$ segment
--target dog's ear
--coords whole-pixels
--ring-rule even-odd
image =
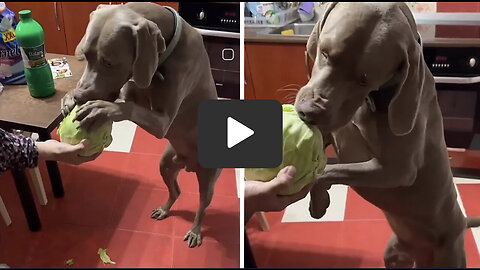
[[[142,17],[137,24],[133,25],[133,32],[136,42],[136,53],[133,65],[133,80],[139,88],[146,88],[150,85],[158,67],[158,63],[159,55],[165,51],[166,47],[165,41],[162,35],[161,31],[155,23]]]
[[[75,56],[79,61],[83,61],[85,58],[84,51],[86,40],[86,33],[82,38],[78,45],[76,47],[75,52]]]
[[[422,46],[420,37],[417,31],[415,23],[409,10],[405,10],[401,8],[402,13],[406,16],[409,23],[409,28],[413,31],[409,32],[404,36],[406,40],[401,47],[403,51],[403,63],[400,69],[400,82],[392,99],[389,105],[388,114],[388,119],[390,128],[393,133],[398,136],[410,133],[414,127],[419,109],[423,90],[425,86],[425,71],[426,67],[423,58]]]
[[[317,53],[319,36],[322,28],[329,14],[333,9],[336,6],[337,2],[333,2],[328,4],[327,8],[326,8],[322,18],[316,23],[311,33],[307,42],[307,52],[310,58],[314,61],[315,61]]]

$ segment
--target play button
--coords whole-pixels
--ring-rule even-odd
[[[283,144],[282,129],[282,108],[280,102],[273,100],[206,100],[200,104],[198,112],[198,156],[200,165],[205,168],[268,168],[277,167],[282,162],[282,148]]]
[[[234,147],[234,146],[248,138],[254,134],[254,131],[236,120],[231,117],[227,117],[227,147],[230,148]]]

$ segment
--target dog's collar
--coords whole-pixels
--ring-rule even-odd
[[[182,30],[182,20],[180,16],[176,10],[168,6],[163,6],[167,9],[173,13],[174,17],[175,30],[172,39],[168,45],[167,46],[165,51],[159,56],[158,65],[159,66],[164,62],[165,62],[167,58],[171,55],[173,51],[176,47],[180,39],[181,34]]]

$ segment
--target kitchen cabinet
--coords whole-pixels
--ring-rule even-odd
[[[66,46],[67,50],[66,54],[74,55],[76,47],[85,33],[89,20],[90,13],[96,9],[99,4],[108,4],[111,2],[61,2],[64,22],[64,31],[66,42]]]
[[[62,4],[64,3],[56,2],[6,2],[6,6],[16,14],[16,18],[19,19],[18,12],[27,9],[32,11],[33,18],[42,25],[45,33],[45,47],[47,52],[65,54],[67,53],[67,45],[63,21]]]
[[[299,88],[306,84],[308,80],[305,58],[305,53],[306,45],[302,43],[296,43],[292,44],[284,43],[252,43],[245,43],[245,84],[245,99],[275,99],[282,103],[293,103],[296,94]]]
[[[254,91],[252,78],[249,65],[249,60],[247,51],[245,49],[244,54],[244,99],[256,99],[255,93]]]
[[[24,9],[32,10],[33,17],[41,24],[44,29],[45,35],[45,43],[46,51],[50,53],[54,53],[74,55],[76,47],[85,33],[89,20],[90,13],[96,9],[99,4],[119,4],[127,2],[6,2],[7,7],[14,12],[18,16],[18,12]],[[160,5],[166,5],[178,10],[178,2],[154,2]]]

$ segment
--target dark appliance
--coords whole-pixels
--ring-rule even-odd
[[[480,43],[477,45],[466,45],[461,41],[457,44],[453,41],[448,43],[424,45],[424,57],[428,67],[434,76],[439,102],[443,117],[446,143],[448,148],[455,148],[476,150],[480,150]]]
[[[235,99],[240,99],[240,2],[179,2],[179,13],[181,17],[191,25],[199,30],[203,37],[205,47],[209,56],[212,74],[216,85],[218,96],[222,98]]]

